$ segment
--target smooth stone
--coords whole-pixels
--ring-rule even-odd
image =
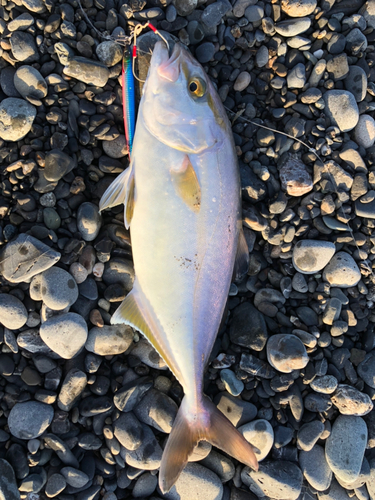
[[[252,446],[258,462],[264,459],[269,453],[273,445],[274,441],[274,435],[273,428],[267,420],[263,419],[258,419],[260,420],[255,420],[238,428],[239,432],[241,432],[245,438]]]
[[[220,377],[226,389],[231,395],[236,396],[240,395],[241,393],[244,389],[244,385],[242,381],[236,378],[234,372],[228,369],[224,369],[220,371]]]
[[[202,64],[209,62],[213,57],[215,53],[215,47],[213,43],[209,42],[205,42],[197,46],[195,54],[198,61]]]
[[[10,432],[16,438],[24,440],[29,440],[39,437],[48,428],[52,421],[54,414],[53,408],[49,405],[34,401],[29,401],[21,403],[16,403],[11,410],[8,417],[8,424]]]
[[[35,62],[39,60],[39,55],[38,50],[36,46],[34,38],[31,34],[21,31],[16,31],[11,34],[10,42],[12,53],[15,59],[20,62],[29,63]]]
[[[337,477],[349,483],[355,481],[360,472],[363,458],[367,443],[367,427],[365,422],[361,417],[355,416],[339,415],[333,424],[330,436],[327,438],[325,451],[327,461],[331,469]]]
[[[313,181],[304,164],[301,160],[290,155],[289,155],[284,159],[282,159],[279,167],[279,174],[283,191],[285,191],[288,195],[298,197],[310,192],[313,188]]]
[[[45,179],[55,182],[59,181],[62,177],[70,172],[74,168],[75,164],[74,160],[70,156],[58,149],[53,149],[46,153],[45,162],[45,167],[43,172]]]
[[[161,370],[165,370],[168,368],[164,361],[151,344],[145,339],[141,338],[134,346],[132,349],[131,354],[137,357],[144,363],[149,367]]]
[[[73,368],[69,370],[64,379],[60,390],[57,403],[60,410],[67,412],[71,410],[74,405],[79,399],[85,388],[87,384],[87,377],[85,373],[77,368]]]
[[[335,287],[348,288],[357,285],[361,278],[361,274],[357,265],[353,258],[347,252],[339,252],[334,255],[329,263],[325,268],[323,272],[323,280],[328,282],[331,287]]]
[[[104,152],[105,152],[108,157],[115,159],[121,158],[127,155],[127,145],[126,140],[124,135],[120,135],[113,140],[109,141],[106,140],[102,142]]]
[[[3,500],[20,500],[20,494],[18,488],[14,471],[12,467],[8,461],[0,457],[0,472],[1,470],[0,479],[0,498]]]
[[[335,393],[331,398],[333,404],[337,407],[341,414],[346,415],[363,416],[369,413],[373,408],[373,404],[370,397],[366,394],[361,392],[357,389],[348,385],[344,384],[340,384],[337,389]]]
[[[111,67],[121,61],[123,56],[123,52],[118,44],[112,41],[108,40],[101,43],[96,47],[96,53],[100,61],[107,66]]]
[[[211,450],[207,457],[203,458],[200,463],[202,465],[206,467],[219,476],[220,480],[225,483],[232,479],[235,474],[235,467],[231,459],[223,455],[215,450]]]
[[[178,410],[176,403],[169,397],[156,389],[152,388],[146,393],[142,399],[134,408],[134,415],[143,423],[149,425],[164,433],[170,433]]]
[[[214,401],[220,411],[231,421],[233,425],[237,427],[245,424],[253,420],[257,414],[257,408],[251,402],[244,401],[225,392],[224,393],[220,393],[216,396]]]
[[[299,63],[291,69],[288,73],[287,78],[287,87],[290,89],[299,89],[303,88],[306,82],[306,77],[305,66],[303,63]]]
[[[6,279],[12,283],[26,282],[35,275],[40,273],[54,265],[60,258],[60,253],[56,252],[35,238],[22,232],[17,238],[6,245],[0,256],[0,271]]]
[[[52,498],[56,496],[63,491],[66,487],[66,480],[61,474],[55,473],[49,477],[46,485],[45,492],[48,498]]]
[[[333,479],[331,483],[330,487],[327,492],[322,492],[318,493],[318,500],[346,500],[348,497],[346,490],[342,487],[340,485],[337,481],[336,479]]]
[[[294,370],[301,369],[305,367],[309,361],[305,346],[299,338],[294,335],[288,334],[276,334],[269,338],[267,345],[267,359],[271,366],[282,373],[290,373]]]
[[[81,488],[85,486],[89,481],[89,477],[84,472],[72,467],[68,466],[63,468],[59,471],[65,479],[67,484],[75,488]]]
[[[51,350],[60,356],[65,359],[71,359],[82,349],[87,339],[87,325],[85,320],[78,314],[69,312],[49,319],[42,324],[40,328],[40,337]]]
[[[121,324],[119,325],[106,325],[102,327],[94,327],[89,331],[87,340],[85,346],[86,350],[102,356],[123,354],[130,346],[133,340],[133,332],[132,328],[126,325]]]
[[[114,403],[116,407],[121,411],[126,412],[131,411],[140,401],[148,390],[153,386],[153,382],[150,377],[146,376],[125,383],[114,395]]]
[[[0,322],[7,328],[11,330],[16,330],[24,326],[27,320],[28,316],[27,311],[23,303],[16,296],[8,294],[2,293],[0,295]]]
[[[288,16],[293,17],[301,17],[308,16],[313,13],[317,5],[317,0],[282,0],[281,4],[281,8],[283,12],[285,12]]]
[[[86,202],[81,204],[78,210],[77,215],[77,226],[80,233],[85,241],[93,241],[97,236],[100,230],[101,226],[101,216],[98,210],[98,207],[92,203]]]
[[[348,132],[355,128],[359,119],[359,113],[357,104],[354,95],[350,92],[343,90],[328,90],[323,96],[325,104],[325,111],[327,116],[330,120],[332,125],[337,125],[341,132]]]
[[[367,86],[368,82],[366,72],[359,66],[349,66],[349,72],[347,76],[344,81],[345,86],[346,90],[347,90],[353,94],[357,102],[363,101],[366,96],[367,90]]]
[[[147,425],[143,424],[142,426],[143,432],[143,437],[141,438],[141,442],[137,449],[130,450],[125,448],[125,447],[121,449],[121,455],[127,464],[138,469],[150,470],[154,470],[160,467],[162,454],[162,450],[151,429]],[[128,414],[124,414],[125,418],[129,415]]]
[[[234,84],[234,90],[240,92],[246,89],[249,85],[251,81],[251,77],[249,73],[245,71],[243,71],[238,75]]]
[[[53,310],[62,310],[71,305],[74,304],[78,297],[78,287],[73,277],[66,271],[55,266],[42,273],[40,277],[40,290],[42,299],[46,306]]]
[[[35,21],[32,15],[28,13],[24,13],[11,20],[13,21],[8,22],[7,29],[12,32],[15,31],[20,30],[24,31],[25,30],[34,24]]]
[[[348,226],[334,218],[329,216],[323,216],[322,218],[325,225],[330,229],[340,231],[346,231],[348,230]]]
[[[6,141],[14,142],[23,139],[30,131],[36,115],[36,107],[24,100],[12,97],[9,98],[3,99],[0,105],[0,138]]]
[[[317,491],[323,491],[327,490],[331,483],[332,477],[332,472],[326,460],[324,448],[316,444],[311,450],[307,451],[301,450],[299,454],[299,463],[304,476],[310,485]]]
[[[325,376],[317,377],[310,383],[310,387],[315,391],[319,393],[327,394],[331,394],[336,390],[338,383],[337,379],[334,376],[330,375],[323,375]]]
[[[356,200],[355,203],[355,212],[358,217],[363,217],[371,219],[375,219],[375,200],[371,202],[367,203],[364,203],[360,200]]]
[[[120,414],[119,418],[113,422],[113,427],[114,435],[123,447],[124,446],[128,450],[135,450],[141,446],[144,435],[144,427],[135,416],[132,412],[128,412],[125,414]]]
[[[366,354],[365,358],[358,366],[357,370],[358,374],[367,385],[373,389],[375,389],[375,351]]]
[[[371,116],[366,114],[362,114],[359,118],[358,122],[354,130],[354,139],[358,145],[363,147],[367,149],[373,146],[375,141],[375,120]]]
[[[375,499],[375,459],[373,458],[369,460],[370,470],[370,477],[367,479],[366,484],[367,489],[370,496],[370,499],[373,500],[374,497]]]
[[[264,496],[270,497],[274,500],[297,500],[301,492],[303,480],[303,476],[301,470],[295,463],[284,460],[267,460],[259,464],[259,470],[256,472],[247,467],[243,469],[242,478],[244,474],[248,475],[251,481],[249,485],[251,491],[258,495],[260,493]]]
[[[132,492],[132,498],[145,498],[150,496],[155,491],[158,481],[157,476],[153,475],[149,472],[145,472],[137,479]]]
[[[334,244],[330,242],[321,240],[301,240],[294,246],[293,253],[293,264],[296,270],[304,274],[312,274],[316,273],[325,267],[330,261],[334,254],[336,249]]]
[[[4,93],[7,97],[14,97],[18,98],[21,97],[14,85],[14,76],[16,69],[11,66],[7,66],[1,70],[0,75],[0,80],[1,88]],[[8,27],[9,28],[9,22]]]
[[[168,500],[180,500],[186,498],[197,500],[217,500],[222,499],[223,493],[223,486],[221,480],[215,473],[203,466],[197,463],[188,463],[188,465],[184,468],[176,482],[170,491],[162,496]]]
[[[249,302],[244,302],[233,310],[233,318],[230,325],[230,340],[235,344],[258,351],[262,351],[267,341],[268,335],[266,323],[263,314],[259,311]]]
[[[297,444],[299,449],[306,451],[310,451],[314,446],[323,433],[325,429],[324,425],[321,421],[317,420],[312,421],[307,423],[301,426],[297,434]]]
[[[63,73],[68,76],[72,77],[87,84],[99,87],[104,87],[107,83],[109,76],[109,71],[106,65],[93,60],[82,57],[75,57],[68,60],[63,70]]]
[[[309,29],[311,25],[311,19],[307,17],[302,17],[304,18],[294,19],[282,21],[275,25],[275,29],[278,34],[282,36],[289,37],[293,37],[299,35],[303,33]]]
[[[38,70],[31,66],[24,65],[18,68],[14,76],[14,85],[17,90],[24,98],[41,99],[47,96],[47,83]]]

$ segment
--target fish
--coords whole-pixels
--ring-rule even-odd
[[[257,471],[258,463],[252,447],[232,424],[203,393],[203,377],[225,308],[232,277],[246,274],[249,263],[249,253],[242,227],[239,168],[231,127],[217,92],[203,68],[181,44],[175,43],[171,56],[165,42],[156,42],[139,107],[130,166],[114,180],[101,198],[100,211],[124,203],[124,225],[130,229],[135,275],[133,288],[112,316],[111,324],[125,323],[142,333],[154,347],[184,389],[184,396],[163,452],[159,474],[159,487],[164,494],[174,485],[197,444],[205,440]]]

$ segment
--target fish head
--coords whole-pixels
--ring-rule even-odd
[[[188,153],[201,153],[209,149],[221,146],[224,138],[230,131],[230,126],[226,114],[219,97],[210,80],[201,66],[186,49],[176,42],[171,56],[164,42],[157,42],[152,55],[148,76],[145,85],[140,110],[140,118],[150,133],[163,143],[172,148]]]

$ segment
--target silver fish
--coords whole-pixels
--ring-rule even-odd
[[[109,187],[101,199],[100,210],[125,203],[125,226],[130,229],[135,272],[134,287],[114,314],[110,322],[128,324],[144,334],[164,360],[184,388],[185,395],[163,453],[158,483],[163,492],[168,492],[178,478],[197,442],[206,440],[257,471],[257,460],[251,446],[229,421],[203,393],[203,375],[223,314],[234,269],[236,274],[248,265],[249,254],[242,230],[239,173],[231,128],[220,100],[211,82],[198,62],[177,43],[171,56],[163,42],[155,45],[139,111],[130,166]]]

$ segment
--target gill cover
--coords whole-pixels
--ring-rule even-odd
[[[227,131],[226,127],[227,121],[226,115],[221,103],[217,98],[210,81],[203,69],[181,45],[176,44],[170,57],[164,42],[157,42],[154,49],[148,76],[145,86],[140,113],[140,118],[150,133],[163,143],[172,148],[188,153],[200,153],[204,151],[221,145],[223,136]]]

